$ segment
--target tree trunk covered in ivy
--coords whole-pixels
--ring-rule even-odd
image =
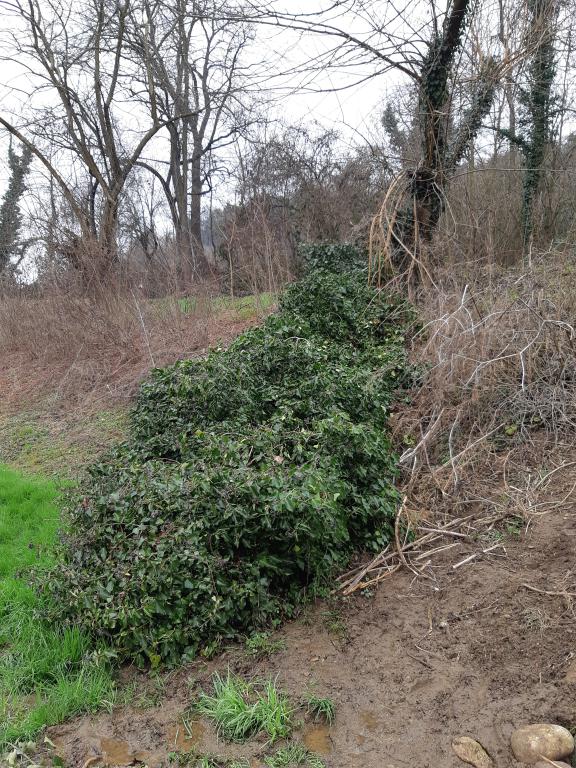
[[[417,167],[408,173],[408,202],[398,213],[393,229],[393,260],[397,268],[404,272],[412,261],[412,255],[417,248],[419,240],[430,241],[445,208],[445,189],[456,167],[470,149],[493,100],[496,78],[496,63],[489,57],[485,62],[471,97],[471,106],[464,115],[453,139],[449,139],[451,94],[450,83],[456,57],[461,45],[471,12],[472,0],[455,0],[442,30],[429,45],[429,51],[422,65],[419,82],[419,124],[421,136],[421,159]]]
[[[24,253],[24,246],[20,239],[22,220],[20,208],[20,200],[26,188],[25,179],[30,167],[32,156],[31,151],[25,147],[19,156],[10,145],[8,152],[9,178],[8,187],[4,195],[0,210],[0,274],[4,273],[9,267],[15,267],[22,260]]]
[[[530,15],[530,42],[533,52],[528,71],[528,87],[521,92],[521,102],[522,110],[521,125],[524,134],[519,141],[524,156],[525,166],[523,185],[522,224],[524,250],[529,250],[534,228],[534,203],[542,181],[546,151],[551,138],[553,110],[553,84],[556,71],[555,58],[555,25],[556,9],[554,0],[528,0],[528,11]]]

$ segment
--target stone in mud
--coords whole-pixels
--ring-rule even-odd
[[[555,761],[549,762],[540,761],[534,765],[534,768],[573,768],[568,763]]]
[[[574,750],[574,739],[571,733],[562,726],[555,724],[538,723],[519,728],[511,736],[511,747],[517,761],[532,765],[536,764],[544,758],[551,760],[559,760],[569,756]]]
[[[469,737],[464,736],[456,738],[452,741],[452,749],[459,759],[478,768],[493,768],[493,762],[480,743]]]
[[[566,683],[576,683],[576,660],[571,662],[566,671],[564,679]]]

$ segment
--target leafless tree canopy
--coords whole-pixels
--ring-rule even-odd
[[[9,256],[13,276],[16,261],[33,281],[48,271],[74,275],[85,288],[136,269],[142,286],[168,271],[181,287],[210,278],[229,290],[231,271],[240,270],[236,285],[274,287],[292,276],[300,242],[349,239],[369,248],[378,279],[401,275],[409,282],[434,279],[434,271],[449,258],[515,260],[537,246],[572,235],[568,190],[572,190],[573,40],[570,6],[550,0],[507,0],[400,3],[378,0],[318,0],[307,4],[276,0],[5,0],[2,5],[7,24],[1,39],[3,61],[13,74],[4,87],[0,129],[32,156],[32,167],[15,204],[21,213],[24,249]],[[299,99],[338,98],[367,87],[383,95],[375,113],[357,116],[356,124],[289,116]]]

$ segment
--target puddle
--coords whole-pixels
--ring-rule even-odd
[[[187,723],[186,727],[181,723],[175,726],[171,727],[168,733],[168,751],[190,752],[202,741],[205,731],[205,727],[200,721],[191,721]]]
[[[380,723],[378,719],[373,712],[369,711],[362,711],[360,714],[360,719],[363,725],[370,731],[374,731],[378,728]]]
[[[130,748],[128,742],[109,738],[102,738],[100,742],[100,746],[102,753],[102,760],[106,765],[125,766],[132,764],[136,759],[134,754]]]
[[[330,732],[327,726],[320,725],[307,727],[303,735],[303,739],[305,746],[311,751],[323,755],[329,755],[332,751],[332,745],[330,737]]]

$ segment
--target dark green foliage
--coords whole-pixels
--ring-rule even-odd
[[[449,152],[446,165],[449,173],[454,173],[458,164],[464,159],[466,153],[473,144],[492,105],[498,79],[498,61],[488,55],[482,65],[471,98],[470,106],[465,112]]]
[[[324,244],[320,243],[306,243],[299,246],[298,255],[302,272],[306,273],[318,269],[339,272],[347,271],[353,268],[361,268],[365,266],[368,260],[367,252],[349,243]]]
[[[63,562],[54,572],[50,584],[62,615],[115,645],[120,655],[144,661],[173,663],[196,654],[203,646],[288,616],[308,590],[313,590],[345,563],[354,549],[380,549],[390,536],[398,496],[393,484],[397,466],[387,432],[388,409],[395,389],[408,373],[403,335],[412,318],[405,304],[368,286],[362,270],[339,275],[317,270],[285,292],[279,311],[261,326],[242,335],[227,350],[215,350],[205,360],[188,361],[154,372],[141,389],[132,417],[131,438],[90,468],[83,497],[72,511]]]
[[[21,215],[19,204],[25,189],[25,179],[28,173],[33,156],[28,148],[24,148],[21,155],[17,154],[10,145],[8,152],[8,161],[10,173],[9,183],[0,208],[0,274],[11,264],[12,258],[17,260],[22,257],[23,245],[20,241]]]

